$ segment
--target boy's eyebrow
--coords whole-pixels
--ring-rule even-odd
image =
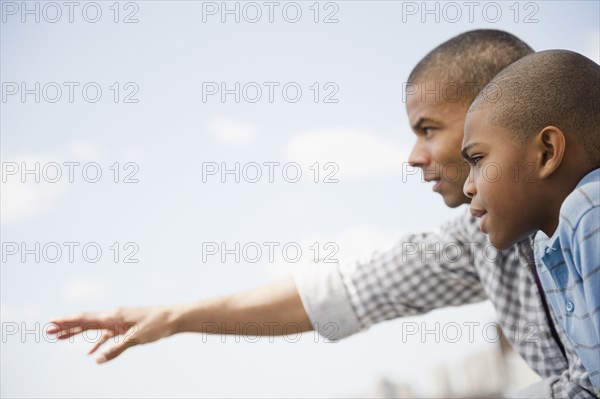
[[[480,144],[481,143],[475,142],[467,144],[465,147],[462,148],[461,153],[463,159],[468,160],[469,158],[469,156],[467,154],[468,150],[471,148],[476,146]]]

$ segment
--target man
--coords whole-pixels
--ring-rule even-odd
[[[514,347],[544,380],[522,395],[535,394],[544,397],[589,397],[591,384],[572,349],[562,345],[566,341],[554,327],[532,271],[524,259],[531,258],[531,247],[528,242],[518,244],[524,258],[517,256],[517,246],[491,257],[487,238],[478,228],[474,218],[467,211],[463,216],[442,226],[439,230],[406,236],[389,251],[375,256],[367,263],[320,265],[297,272],[294,277],[262,288],[187,305],[139,308],[122,308],[99,314],[87,314],[53,321],[57,327],[49,331],[63,340],[90,328],[103,329],[102,339],[90,349],[91,354],[113,336],[127,332],[133,326],[124,340],[106,350],[97,360],[99,364],[115,358],[130,346],[151,342],[178,332],[199,332],[240,334],[246,323],[260,324],[259,335],[282,335],[284,328],[294,322],[302,332],[314,329],[327,338],[339,339],[366,329],[373,324],[393,318],[421,314],[433,309],[476,302],[490,299],[496,308],[500,325]],[[411,164],[422,169],[426,181],[435,181],[434,191],[440,193],[448,206],[455,207],[470,201],[463,193],[463,186],[469,170],[460,155],[465,115],[470,103],[484,86],[505,67],[534,50],[509,33],[492,30],[476,30],[453,38],[434,49],[415,68],[408,79],[406,109],[417,140],[408,160]],[[461,248],[461,256],[449,262],[445,256],[425,256],[445,248],[447,243]],[[535,329],[535,339],[531,339],[531,328]]]

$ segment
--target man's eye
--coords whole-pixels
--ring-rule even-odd
[[[473,166],[477,165],[477,164],[482,158],[481,156],[477,156],[475,157],[471,157],[471,162],[473,165]]]
[[[423,133],[428,137],[432,135],[434,129],[433,128],[425,127],[426,128],[422,128]]]

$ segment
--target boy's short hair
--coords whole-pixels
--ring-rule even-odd
[[[485,85],[504,68],[523,57],[533,53],[533,49],[524,42],[510,33],[498,30],[481,29],[466,32],[454,37],[438,46],[426,55],[414,68],[408,78],[408,84],[416,84],[428,81],[437,81],[443,84],[453,84],[461,87],[461,95],[458,101],[466,105],[470,104]]]
[[[573,136],[583,147],[590,161],[595,165],[600,165],[600,65],[580,54],[565,50],[549,50],[530,55],[514,63],[498,74],[480,93],[474,101],[468,112],[484,109],[489,110],[488,121],[493,124],[505,127],[513,132],[518,140],[524,141],[547,126],[554,126]]]

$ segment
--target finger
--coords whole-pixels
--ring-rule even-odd
[[[64,329],[68,327],[79,325],[90,326],[86,329],[95,328],[99,325],[102,328],[106,328],[115,327],[119,319],[118,315],[120,312],[118,308],[117,310],[113,310],[101,312],[84,312],[74,316],[54,319],[49,322],[55,325],[55,327],[51,327],[50,331],[57,329],[57,328]]]
[[[88,321],[84,322],[66,322],[61,324],[57,327],[53,328],[49,328],[47,331],[48,334],[56,334],[57,339],[65,339],[78,334],[84,331],[91,330],[110,329],[114,329],[118,328],[118,325],[105,322],[93,321]]]
[[[111,330],[105,330],[102,335],[99,341],[93,345],[91,349],[88,351],[88,355],[90,355],[94,353],[98,348],[111,338],[114,337],[115,333]]]
[[[47,332],[51,334],[60,332],[64,330],[68,330],[78,326],[83,326],[88,328],[93,328],[100,325],[99,320],[92,319],[88,318],[85,314],[80,315],[82,316],[77,317],[67,318],[56,320],[50,321],[55,325],[49,328],[48,328]]]
[[[73,326],[69,326],[64,328],[56,333],[56,339],[66,339],[81,333],[85,331],[91,330],[110,329],[106,327],[102,327],[102,324],[97,322],[87,322],[82,324]]]
[[[85,331],[95,329],[102,329],[98,323],[87,323],[84,325],[72,327],[68,329],[62,330],[56,334],[56,339],[63,340],[79,334]]]
[[[70,327],[72,328],[62,330],[56,334],[56,338],[60,340],[63,340],[69,338],[82,332],[83,328],[79,326],[75,326],[77,327]]]
[[[62,330],[63,329],[59,326],[55,324],[54,326],[50,327],[47,329],[47,333],[52,334],[56,333]],[[51,323],[55,323],[53,322],[51,321]]]
[[[88,321],[92,319],[96,318],[94,314],[85,312],[76,315],[67,317],[63,317],[50,320],[50,323],[60,326],[66,324],[72,325],[77,324]]]
[[[53,321],[54,325],[54,326],[50,327],[47,329],[47,333],[51,334],[58,333],[69,330],[69,329],[79,325],[81,324],[80,322],[71,320],[72,321]]]
[[[140,341],[132,336],[124,339],[121,343],[114,345],[102,354],[96,360],[97,364],[101,364],[111,360],[118,356],[130,347],[138,344]]]

